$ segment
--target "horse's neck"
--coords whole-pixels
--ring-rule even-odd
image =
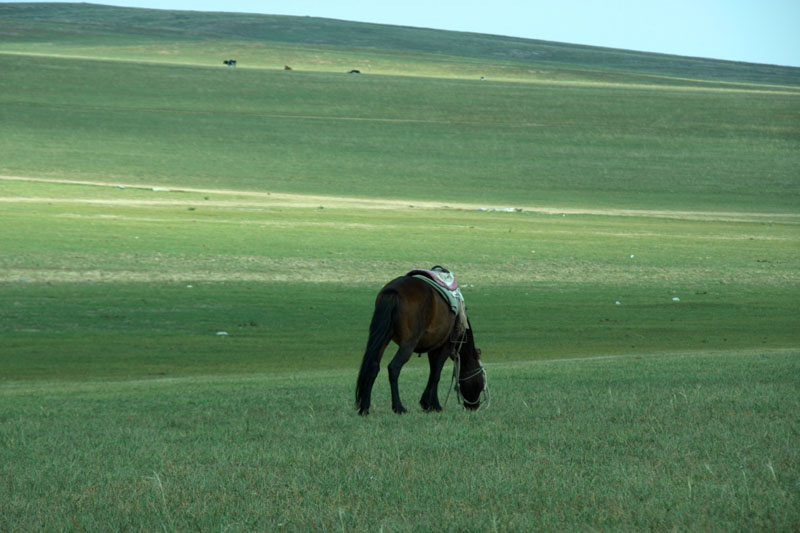
[[[471,329],[466,329],[464,341],[459,350],[460,366],[460,371],[461,375],[472,373],[481,366],[474,343],[474,340]]]

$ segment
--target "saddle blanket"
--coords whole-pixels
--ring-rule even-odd
[[[469,328],[466,316],[464,299],[453,274],[449,271],[440,267],[435,267],[432,270],[416,269],[409,272],[406,275],[415,277],[427,282],[430,285],[442,296],[449,305],[453,313],[458,317],[462,331]]]
[[[458,285],[454,275],[450,271],[438,266],[430,270],[420,269],[411,270],[407,275],[412,275],[410,276],[419,275],[424,276],[436,282],[436,283],[449,291],[458,291]]]

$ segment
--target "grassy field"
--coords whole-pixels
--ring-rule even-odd
[[[1,55],[0,112],[6,130],[1,174],[146,184],[394,198],[481,202],[520,206],[540,206],[795,212],[798,199],[798,92],[735,91],[507,83],[316,73],[232,70]]]
[[[343,199],[305,208],[300,196],[178,192],[4,180],[0,239],[4,244],[0,349],[3,354],[0,528],[63,529],[399,530],[646,529],[795,529],[798,524],[798,358],[797,222],[790,217],[727,219],[491,212],[449,208],[342,208]],[[391,276],[433,261],[448,264],[459,274],[489,375],[491,407],[472,416],[451,403],[441,415],[391,414],[385,373],[378,378],[370,420],[360,419],[352,408],[352,390],[376,290]],[[413,359],[401,377],[401,393],[411,407],[425,384],[427,364]]]
[[[350,411],[353,376],[348,369],[208,377],[111,381],[29,382],[3,386],[2,489],[0,524],[4,529],[257,530],[518,531],[579,529],[670,530],[795,530],[797,526],[797,351],[754,350],[545,362],[530,361],[490,367],[491,408],[473,415],[450,405],[435,417],[412,411],[405,417],[394,416],[387,403],[365,420]],[[418,365],[410,365],[402,377],[422,387],[424,376]]]
[[[255,364],[264,370],[287,366],[283,357],[265,357],[258,346],[274,344],[291,359],[306,354],[307,328],[315,332],[314,359],[326,366],[357,365],[375,291],[386,281],[421,264],[445,263],[459,273],[478,328],[493,361],[631,352],[793,346],[797,339],[798,219],[778,216],[760,219],[749,214],[739,221],[631,216],[490,212],[449,208],[346,208],[335,202],[310,208],[295,205],[302,197],[274,199],[266,195],[179,192],[0,180],[4,193],[0,236],[8,252],[0,260],[10,304],[2,317],[7,340],[35,354],[8,363],[30,373],[32,358],[46,358],[37,367],[46,379],[61,375],[108,374],[122,352],[135,358],[141,343],[152,344],[150,362],[138,369],[146,375],[154,372],[150,365],[181,366],[188,373],[209,371],[204,357],[186,360],[186,353],[213,355],[221,344],[207,344],[217,330],[235,334],[224,342],[240,345],[225,360],[235,373]],[[39,338],[53,334],[62,348],[72,347],[54,373],[46,371],[52,351],[35,348]],[[119,334],[119,347],[104,354],[91,349],[99,337],[110,343]],[[185,347],[176,351],[175,342],[184,336]],[[77,365],[67,373],[67,360]]]
[[[483,36],[292,18],[214,15],[105,8],[0,4],[0,475],[0,530],[346,530],[383,531],[659,530],[792,531],[800,528],[800,396],[800,212],[800,69],[731,64]],[[452,402],[435,416],[413,409],[427,379],[427,361],[411,360],[399,381],[408,416],[393,415],[384,371],[377,379],[370,418],[355,415],[353,391],[376,291],[393,276],[437,263],[453,268],[461,284],[489,376],[490,408],[469,414]],[[237,56],[245,68],[226,69],[218,62]],[[342,72],[368,63],[361,77]]]

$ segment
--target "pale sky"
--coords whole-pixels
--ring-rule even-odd
[[[103,0],[92,2],[120,6],[205,11],[216,11],[311,16],[345,20],[484,33],[679,55],[800,67],[800,0],[460,0],[249,0]]]

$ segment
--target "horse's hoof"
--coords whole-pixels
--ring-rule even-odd
[[[404,407],[400,406],[401,407],[397,407],[393,408],[393,411],[398,414],[405,414],[407,411]]]
[[[369,410],[367,409],[359,409],[358,414],[361,416],[366,416],[369,414]]]

